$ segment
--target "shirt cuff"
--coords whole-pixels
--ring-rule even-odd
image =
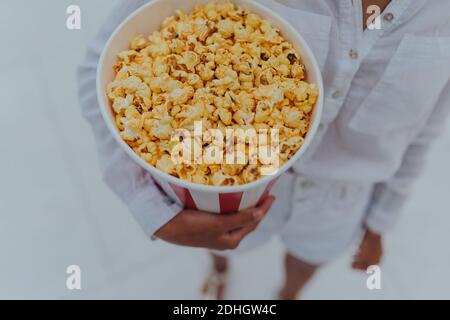
[[[379,234],[383,234],[393,229],[399,219],[401,211],[406,203],[408,196],[400,194],[388,189],[386,186],[375,190],[370,205],[365,223],[369,229]]]
[[[181,206],[167,196],[159,194],[152,193],[145,188],[132,198],[128,205],[130,211],[140,226],[147,236],[155,240],[154,234],[163,226],[171,220],[184,209]]]

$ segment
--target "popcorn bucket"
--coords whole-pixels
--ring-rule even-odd
[[[257,206],[267,198],[280,175],[291,167],[297,161],[301,158],[313,139],[318,128],[323,106],[323,84],[321,74],[316,60],[304,39],[288,22],[268,8],[252,0],[232,0],[235,5],[243,7],[265,19],[269,20],[273,25],[281,30],[282,36],[294,46],[307,70],[306,81],[316,84],[320,94],[313,113],[309,130],[301,147],[289,161],[271,175],[265,176],[253,182],[237,186],[212,186],[197,184],[174,177],[159,170],[147,163],[136,154],[120,136],[119,131],[115,123],[113,110],[110,102],[106,94],[106,86],[113,80],[115,75],[112,67],[116,62],[116,54],[127,49],[129,41],[138,34],[149,34],[159,29],[161,24],[165,18],[174,15],[176,10],[191,12],[197,4],[206,4],[214,0],[154,0],[141,7],[122,22],[109,39],[105,47],[99,62],[97,73],[97,96],[103,117],[110,131],[118,143],[127,153],[130,157],[151,174],[154,179],[164,192],[174,200],[185,207],[215,213],[225,213],[234,212]]]

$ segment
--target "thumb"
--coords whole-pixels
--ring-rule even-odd
[[[260,218],[261,218],[269,211],[275,200],[275,197],[273,196],[268,196],[265,201],[258,207],[255,209],[259,212],[255,214],[257,215],[260,214]]]

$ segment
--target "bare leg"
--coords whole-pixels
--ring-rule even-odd
[[[206,295],[208,294],[212,296],[217,300],[221,300],[224,298],[224,294],[226,289],[226,276],[228,272],[229,263],[228,262],[228,258],[216,255],[211,253],[210,255],[212,259],[212,269],[211,273],[207,278],[202,288],[202,293]]]
[[[315,266],[300,260],[286,253],[285,260],[285,282],[283,287],[279,293],[279,298],[283,300],[294,300],[304,287],[308,281],[312,278],[319,266]]]

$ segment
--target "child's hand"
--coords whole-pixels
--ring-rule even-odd
[[[168,223],[155,233],[155,236],[165,241],[179,245],[194,247],[199,247],[220,250],[233,249],[237,248],[241,241],[250,233],[254,231],[270,208],[275,199],[274,197],[268,197],[264,203],[259,207],[245,210],[234,214],[220,215],[204,212],[192,210],[184,210]]]
[[[373,265],[377,265],[380,263],[383,253],[382,236],[373,232],[368,229],[367,228],[364,236],[359,247],[359,249],[355,256],[352,264],[352,268],[359,270],[366,271],[369,266]]]

